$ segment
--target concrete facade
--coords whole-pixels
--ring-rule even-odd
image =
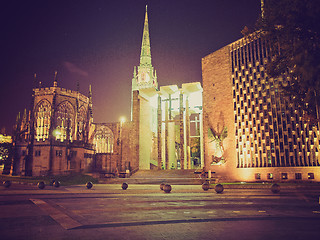
[[[200,168],[204,165],[203,150],[203,142],[201,138],[203,130],[202,125],[202,88],[200,82],[182,84],[180,88],[176,85],[162,86],[158,88],[158,80],[155,68],[152,66],[151,49],[147,9],[146,10],[139,66],[134,67],[132,82],[132,106],[131,118],[132,122],[138,124],[136,128],[138,134],[137,138],[139,151],[136,156],[139,160],[139,169],[183,169]],[[191,148],[191,139],[193,139],[193,148]],[[195,151],[191,155],[191,149]]]

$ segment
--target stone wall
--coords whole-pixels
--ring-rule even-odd
[[[227,46],[207,56],[202,59],[203,96],[204,134],[204,144],[205,166],[207,170],[211,170],[223,178],[234,178],[232,170],[236,168],[236,155],[234,133],[234,115],[233,108],[232,85],[231,79],[230,56],[229,46]],[[217,136],[221,135],[225,127],[227,130],[227,137],[222,141],[223,159],[220,165],[211,165],[213,160],[213,156],[217,154],[215,150],[214,142],[208,137],[208,131],[210,127]]]

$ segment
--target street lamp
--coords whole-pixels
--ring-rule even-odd
[[[62,134],[60,130],[61,129],[55,128],[57,129],[54,129],[52,133],[55,138],[55,140],[60,139]]]
[[[126,119],[123,115],[122,117],[120,117],[119,121],[120,119],[120,124],[122,125],[125,121],[126,123]]]

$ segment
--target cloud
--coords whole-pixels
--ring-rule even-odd
[[[63,61],[63,66],[71,73],[75,73],[79,75],[87,77],[89,75],[88,72],[85,71],[78,67],[74,64],[70,62],[66,61],[64,63]]]

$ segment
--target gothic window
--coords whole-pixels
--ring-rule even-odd
[[[35,136],[37,141],[43,140],[44,141],[49,138],[50,121],[51,111],[51,107],[50,103],[46,100],[43,100],[36,106],[35,111]]]
[[[94,143],[96,151],[96,153],[112,153],[113,151],[113,149],[114,137],[112,132],[111,129],[106,126],[100,126],[96,131],[95,135],[94,136]]]
[[[82,106],[79,111],[77,119],[77,140],[84,140],[85,131],[86,117],[86,109]]]
[[[67,101],[63,101],[65,102],[60,103],[58,107],[57,108],[55,120],[56,122],[56,135],[55,133],[56,140],[60,140],[62,142],[67,139],[72,141],[74,139],[72,138],[74,131],[74,122],[75,112],[73,107],[71,103]]]

